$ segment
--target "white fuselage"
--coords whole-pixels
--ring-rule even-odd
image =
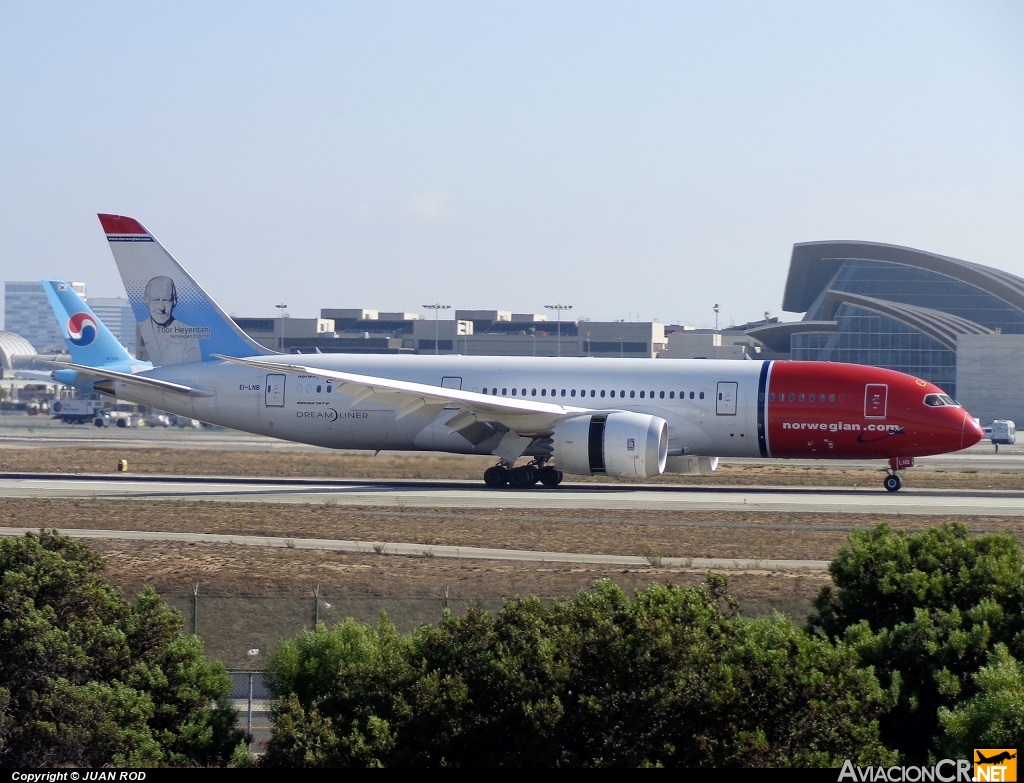
[[[662,417],[670,427],[669,453],[723,456],[759,456],[756,406],[762,362],[697,360],[428,356],[350,355],[335,354],[282,357],[320,368],[459,389],[507,398],[559,404],[596,410],[627,410]],[[402,415],[401,409],[369,399],[357,403],[344,386],[309,375],[279,374],[219,361],[158,368],[146,375],[209,390],[212,396],[186,398],[165,392],[117,384],[117,395],[217,425],[330,448],[398,450],[434,450],[461,453],[492,453],[493,443],[472,443],[443,425],[445,417],[435,413]]]

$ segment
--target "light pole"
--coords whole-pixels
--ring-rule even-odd
[[[531,326],[529,330],[532,340],[532,353],[535,358],[536,356],[536,331],[537,331],[535,326]]]
[[[719,328],[719,317],[720,307],[718,303],[713,305],[713,310],[715,314],[715,331],[717,332]]]
[[[424,309],[434,310],[435,314],[435,355],[438,355],[439,330],[438,321],[439,311],[443,309],[450,309],[452,305],[446,304],[435,303],[433,304],[426,304],[422,305]]]
[[[561,339],[560,320],[561,312],[564,310],[571,310],[573,306],[559,303],[560,304],[552,304],[544,305],[545,308],[557,311],[557,327],[558,331],[557,344],[557,354],[560,358],[560,345]]]
[[[281,311],[281,318],[280,316],[281,325],[279,345],[279,352],[283,354],[284,330],[284,318],[287,317],[287,304],[282,303],[274,306]]]

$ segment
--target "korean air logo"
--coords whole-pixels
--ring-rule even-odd
[[[96,339],[97,333],[97,328],[96,323],[92,316],[86,313],[78,313],[71,316],[68,321],[67,328],[68,339],[75,345],[81,347],[88,346]]]

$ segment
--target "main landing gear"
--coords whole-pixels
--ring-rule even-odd
[[[903,483],[898,471],[914,466],[914,457],[894,457],[889,459],[889,465],[883,483],[886,490],[890,492],[898,492],[902,487]]]
[[[505,461],[498,464],[487,469],[484,473],[484,482],[486,486],[494,488],[504,487],[506,484],[517,489],[532,487],[539,483],[546,487],[555,487],[563,481],[563,472],[553,467],[534,462],[518,467],[510,467]]]

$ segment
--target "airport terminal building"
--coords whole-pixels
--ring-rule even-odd
[[[984,422],[999,418],[1024,420],[1024,279],[990,267],[910,248],[871,242],[845,241],[795,244],[783,297],[783,310],[806,313],[801,321],[755,327],[746,332],[779,353],[788,354],[791,359],[851,362],[895,369],[929,380],[949,392]]]

